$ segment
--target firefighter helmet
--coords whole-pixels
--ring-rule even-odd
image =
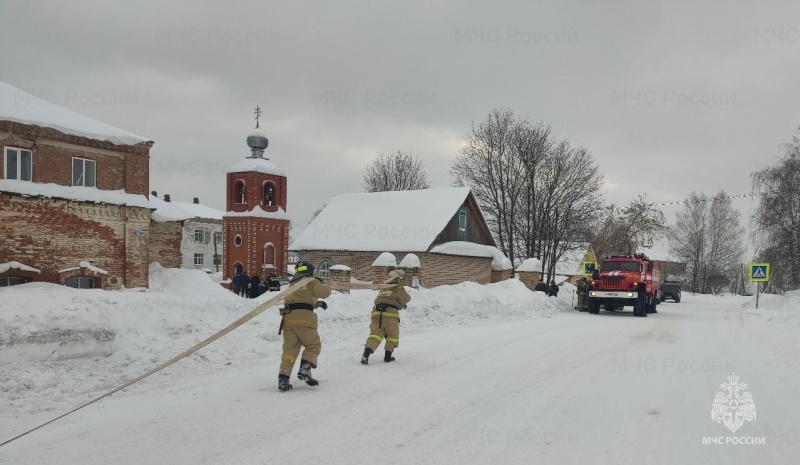
[[[301,261],[296,265],[294,274],[295,278],[299,277],[308,276],[313,276],[314,272],[314,266],[310,263],[305,261]]]

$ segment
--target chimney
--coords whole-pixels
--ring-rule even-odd
[[[162,199],[166,202],[170,202],[171,201],[170,196],[169,194],[164,194],[164,198]]]
[[[152,191],[151,194],[153,197],[157,197],[157,193],[156,191]]]
[[[194,197],[193,199],[193,203],[195,204],[199,204],[199,199],[198,197]]]

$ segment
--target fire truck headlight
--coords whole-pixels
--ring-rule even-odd
[[[633,297],[635,295],[631,292],[630,292],[626,295],[629,297]]]
[[[591,291],[590,294],[590,296],[595,296],[598,294],[594,291]]]

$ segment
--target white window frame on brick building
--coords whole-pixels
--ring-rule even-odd
[[[72,186],[92,187],[96,187],[96,161],[89,159],[76,157],[72,157]],[[91,166],[90,170],[86,169]]]
[[[194,253],[193,262],[194,265],[203,265],[204,263],[204,253]]]
[[[29,150],[12,147],[5,147],[4,154],[4,179],[27,181],[32,181],[32,152]],[[15,166],[13,170],[8,168],[12,160],[12,158]]]
[[[317,277],[324,279],[330,278],[330,273],[329,268],[333,265],[331,261],[324,259],[317,268]]]
[[[201,229],[195,229],[194,232],[194,242],[199,243],[204,243],[205,241],[205,231]]]

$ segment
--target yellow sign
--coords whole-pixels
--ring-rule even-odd
[[[599,265],[595,262],[587,261],[583,261],[582,264],[583,275],[587,276],[591,276],[594,270],[599,270]]]
[[[748,280],[751,282],[768,282],[770,274],[770,263],[751,263],[749,266],[749,273]]]

